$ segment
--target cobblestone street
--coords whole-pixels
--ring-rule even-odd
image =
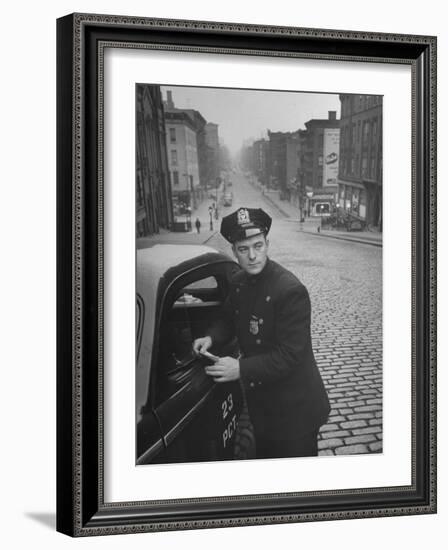
[[[249,185],[242,175],[236,175],[234,187],[235,199],[233,208],[225,209],[224,214],[240,206],[261,206],[274,218],[270,237],[270,256],[296,275],[308,288],[312,306],[312,334],[315,357],[327,388],[331,404],[331,411],[328,423],[321,428],[319,439],[319,455],[334,455],[382,452],[382,248],[368,244],[333,239],[301,231],[299,222],[290,220],[261,195],[260,191]],[[204,242],[231,255],[230,245],[216,232],[205,231],[199,235],[192,233],[185,235],[168,234],[158,238],[159,242]]]
[[[296,234],[296,245],[289,241],[287,247],[282,246],[277,255],[278,260],[296,274],[306,285],[310,294],[313,311],[312,324],[313,346],[317,362],[328,390],[332,409],[329,423],[322,427],[319,448],[321,454],[345,454],[382,451],[382,346],[381,323],[382,318],[381,295],[381,250],[367,245],[357,245],[316,238],[310,235]]]

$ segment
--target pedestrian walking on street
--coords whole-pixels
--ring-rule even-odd
[[[199,219],[200,218],[196,218],[195,224],[197,231],[198,235],[200,233],[201,223]]]
[[[310,335],[311,307],[307,289],[293,274],[268,257],[269,243],[267,237],[272,220],[262,209],[242,208],[222,219],[221,233],[232,245],[233,252],[242,269],[234,275],[221,317],[207,332],[205,336],[194,340],[193,349],[197,354],[206,351],[216,344],[225,344],[237,336],[240,350],[240,358],[220,357],[213,365],[205,367],[205,372],[218,383],[228,382],[240,379],[244,388],[250,417],[255,433],[257,458],[316,456],[318,451],[317,442],[319,428],[327,421],[330,409],[328,397],[314,358]]]
[[[213,231],[213,207],[211,206],[210,205],[208,209],[209,213],[210,229],[210,231]]]

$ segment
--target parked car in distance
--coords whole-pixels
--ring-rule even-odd
[[[204,366],[211,363],[211,359],[196,356],[192,350],[193,339],[203,335],[220,313],[229,288],[230,277],[240,267],[228,257],[207,246],[179,245],[157,245],[137,251],[136,312],[136,464],[204,461],[234,459],[234,447],[238,421],[243,405],[243,398],[239,382],[218,384],[205,374]],[[209,351],[218,356],[238,356],[238,347],[235,339],[221,347],[214,347]]]
[[[223,205],[226,207],[232,206],[233,200],[233,195],[230,191],[229,193],[225,193],[223,197]]]

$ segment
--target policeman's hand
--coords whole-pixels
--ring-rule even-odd
[[[205,336],[194,340],[193,345],[193,351],[198,355],[202,352],[207,351],[212,345],[212,338],[209,336]]]
[[[214,381],[219,383],[224,382],[228,382],[238,380],[240,377],[240,369],[239,360],[232,357],[221,357],[215,364],[205,367],[206,374],[213,377]]]

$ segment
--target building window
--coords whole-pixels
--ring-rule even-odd
[[[141,207],[144,206],[144,194],[143,183],[142,178],[140,174],[138,174],[137,179],[137,205]]]
[[[173,185],[179,185],[179,176],[178,171],[174,171],[172,172],[173,178]]]
[[[177,165],[178,163],[178,161],[177,150],[171,150],[171,161],[172,165]]]
[[[377,118],[374,118],[372,122],[372,140],[375,141],[377,137],[377,129],[378,125]]]
[[[362,142],[363,148],[366,148],[368,146],[370,129],[370,123],[367,119],[363,124],[363,135]]]
[[[169,128],[170,142],[172,143],[176,143],[176,129],[174,128]]]
[[[350,165],[349,171],[350,175],[354,175],[355,173],[354,158],[352,154],[350,157]]]
[[[375,179],[376,175],[376,159],[374,154],[373,153],[371,157],[370,168],[370,175],[371,179]]]
[[[361,168],[361,177],[363,177],[363,178],[368,176],[368,158],[366,154],[363,154]]]

